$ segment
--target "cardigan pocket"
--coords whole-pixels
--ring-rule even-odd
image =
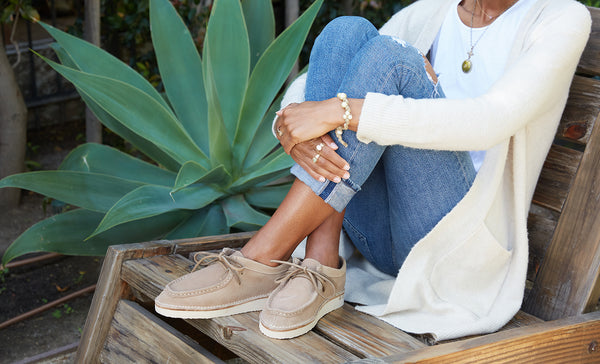
[[[483,223],[480,228],[468,239],[452,250],[438,261],[433,268],[431,275],[431,286],[438,296],[443,300],[451,304],[457,305],[472,312],[478,317],[483,317],[489,312],[498,294],[507,274],[512,253],[500,245]]]

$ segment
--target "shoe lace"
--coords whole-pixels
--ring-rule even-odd
[[[218,262],[222,264],[226,270],[231,271],[236,280],[238,284],[241,284],[240,272],[245,268],[233,258],[231,256],[232,250],[224,250],[219,253],[198,252],[194,254],[194,260],[196,263],[194,267],[192,268],[192,272],[196,270],[199,266],[207,266]]]
[[[302,276],[308,279],[311,283],[318,295],[324,298],[325,284],[329,284],[335,292],[335,286],[333,282],[325,275],[316,271],[312,270],[308,267],[298,264],[299,260],[295,259],[293,262],[287,261],[271,260],[273,262],[290,266],[288,270],[285,275],[276,279],[275,282],[278,283],[286,282],[296,277]],[[321,283],[320,288],[318,283]]]

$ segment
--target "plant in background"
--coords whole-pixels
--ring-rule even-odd
[[[165,90],[164,96],[135,71],[103,50],[48,25],[43,26],[58,42],[53,46],[63,64],[45,60],[55,69],[74,84],[85,101],[104,125],[127,140],[159,166],[148,163],[107,146],[88,143],[73,150],[65,159],[57,171],[39,171],[9,176],[0,182],[0,187],[19,187],[37,192],[79,208],[49,218],[28,229],[4,252],[3,263],[28,252],[47,251],[83,255],[102,255],[110,244],[138,242],[159,238],[173,239],[225,233],[231,230],[253,230],[263,225],[269,218],[264,209],[276,209],[289,188],[289,184],[272,184],[287,174],[292,161],[277,144],[271,133],[271,122],[279,101],[274,102],[301,49],[310,27],[323,0],[318,0],[293,24],[274,40],[274,18],[271,0],[215,0],[210,15],[201,59],[187,28],[168,0],[150,0],[150,19],[152,38]]]
[[[302,51],[300,62],[301,68],[308,63],[311,48],[308,45],[313,43],[315,38],[325,26],[333,19],[340,16],[353,15],[364,17],[370,21],[379,29],[393,14],[416,0],[383,1],[385,0],[353,0],[346,4],[349,1],[331,1],[327,2],[322,6],[312,27],[307,44]],[[305,9],[311,4],[311,0],[300,0],[300,8]]]

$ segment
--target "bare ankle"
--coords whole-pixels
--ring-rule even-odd
[[[307,252],[307,254],[305,258],[308,258],[316,260],[323,265],[326,266],[336,269],[340,268],[339,256],[336,254],[326,254],[314,252],[315,253]]]
[[[279,265],[280,264],[272,261],[273,260],[281,260],[270,257],[268,257],[265,255],[248,248],[247,250],[246,246],[241,249],[241,251],[242,255],[246,258],[250,259],[262,264],[269,266],[274,267]]]

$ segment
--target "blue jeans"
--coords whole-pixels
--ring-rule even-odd
[[[343,137],[349,147],[339,145],[338,154],[350,164],[350,178],[337,184],[329,181],[323,182],[314,179],[298,165],[292,166],[292,173],[339,212],[345,210],[343,228],[362,255],[383,272],[395,275],[413,246],[433,228],[464,196],[471,186],[476,174],[468,152],[438,151],[408,148],[400,145],[384,146],[373,143],[366,144],[357,140],[354,131],[344,131]],[[417,49],[396,38],[380,35],[375,27],[365,19],[357,17],[341,17],[330,22],[315,41],[310,57],[305,96],[307,101],[319,101],[334,97],[339,92],[345,92],[349,98],[364,98],[368,92],[402,95],[414,99],[443,97],[443,93],[427,74],[423,57]],[[332,138],[337,141],[332,131]]]

